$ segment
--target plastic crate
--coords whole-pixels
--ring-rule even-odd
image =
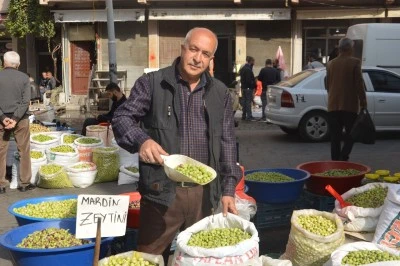
[[[289,226],[293,210],[295,209],[295,203],[283,204],[271,204],[261,203],[257,202],[257,212],[253,219],[253,222],[258,229],[264,228],[268,228],[284,226]]]
[[[113,255],[129,251],[136,250],[137,247],[138,231],[137,229],[128,228],[126,229],[126,233],[124,236],[116,237],[113,240],[111,244],[111,254]]]
[[[307,190],[303,190],[303,191],[299,200],[297,203],[297,208],[300,209],[315,209],[321,211],[332,212],[335,207],[335,198],[334,198],[330,196],[324,196],[316,194],[313,193]]]

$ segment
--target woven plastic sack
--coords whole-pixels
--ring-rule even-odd
[[[360,241],[361,242],[355,242],[347,244],[341,246],[332,253],[330,258],[328,262],[323,265],[326,266],[348,266],[348,264],[342,264],[343,259],[348,253],[352,251],[371,250],[377,250],[386,251],[393,255],[398,256],[400,252],[383,246],[372,243]],[[379,262],[368,264],[364,264],[362,265],[379,266],[396,266],[400,265],[400,260],[398,261],[393,261]]]
[[[138,165],[128,165],[124,166],[121,166],[119,170],[120,170],[118,177],[118,185],[127,184],[131,184],[135,183],[139,181],[139,175],[140,177],[139,170]],[[128,167],[136,167],[138,170],[136,173],[127,170]]]
[[[39,169],[39,180],[37,185],[42,188],[69,188],[74,186],[72,184],[68,177],[67,173],[64,167],[56,164],[49,164],[45,165],[42,165]],[[53,167],[57,167],[58,170],[51,174],[48,174],[44,173],[44,169],[51,166]]]
[[[94,182],[96,183],[116,181],[118,179],[119,169],[119,157],[118,148],[114,147],[102,147],[93,149],[93,161],[97,167],[97,174]]]
[[[54,163],[67,167],[76,163],[79,162],[79,156],[78,152],[75,148],[71,147],[75,151],[71,152],[55,152],[50,149],[52,148],[48,148],[46,151],[47,158],[50,163]]]
[[[138,153],[135,153],[133,154],[124,149],[118,145],[115,139],[116,138],[113,138],[111,144],[112,142],[112,146],[117,147],[119,148],[120,162],[120,166],[129,165],[138,165],[139,163],[139,158]]]
[[[221,213],[204,218],[179,234],[177,240],[177,248],[175,252],[172,265],[178,266],[201,265],[250,265],[261,265],[258,259],[259,253],[259,240],[258,233],[253,223],[250,222],[230,213],[225,217]],[[192,235],[200,231],[213,229],[217,228],[238,228],[248,232],[252,237],[233,246],[228,246],[209,249],[200,247],[187,246],[187,244]]]
[[[86,136],[91,137],[97,137],[102,139],[105,146],[107,146],[107,147],[111,145],[111,142],[114,137],[111,125],[107,126],[101,125],[91,125],[86,127]]]
[[[373,240],[372,242],[392,248],[400,250],[400,185],[391,184],[389,187],[388,194],[384,204],[383,209],[378,222]]]
[[[293,211],[291,221],[291,229],[285,253],[282,255],[280,259],[286,259],[291,261],[294,266],[319,266],[328,261],[331,253],[344,243],[345,238],[342,221],[340,219],[337,214],[319,211],[311,209]],[[301,215],[313,215],[322,216],[336,223],[337,229],[334,233],[328,236],[321,236],[310,232],[302,228],[298,223],[298,217]]]
[[[374,232],[383,208],[383,206],[376,208],[365,208],[354,206],[350,206],[342,208],[336,199],[334,212],[338,214],[340,218],[341,218],[345,221],[344,228],[345,231],[364,232]],[[378,186],[384,187],[388,187],[388,184],[384,183],[371,183],[357,188],[353,188],[346,192],[347,193],[342,194],[342,198],[345,200],[353,196],[372,189]]]
[[[59,145],[60,137],[60,136],[49,134],[51,133],[48,132],[44,133],[32,134],[30,137],[30,143],[31,141],[30,148],[32,149],[41,150],[39,151],[44,151],[49,148]],[[47,141],[43,141],[43,142],[35,140],[35,137],[39,135],[43,135],[51,137],[52,139]]]
[[[93,149],[98,148],[96,147],[101,147],[103,146],[103,142],[102,139],[94,137],[83,137],[75,140],[74,143],[78,152],[79,156],[79,161],[82,162],[93,162]],[[81,140],[85,138],[92,138],[97,140],[98,141],[97,143],[87,144],[80,143]]]
[[[143,259],[155,264],[159,266],[163,266],[165,265],[163,259],[164,258],[160,255],[153,255],[146,253],[135,251],[131,251],[122,253],[112,256],[113,257],[121,258],[128,257],[143,258]],[[99,261],[99,266],[103,266],[108,264],[110,260],[111,257],[107,257]]]
[[[260,261],[261,259],[262,266],[292,266],[292,263],[288,260],[273,259],[273,258],[266,256],[260,256]]]
[[[60,138],[60,144],[63,145],[70,145],[74,147],[76,147],[76,145],[74,143],[75,139],[82,137],[84,137],[83,136],[79,134],[63,133]],[[72,143],[71,141],[72,139]]]
[[[72,183],[74,187],[83,188],[89,187],[89,186],[93,184],[97,173],[97,168],[95,164],[90,162],[79,162],[67,167],[67,172],[68,176]],[[76,168],[80,166],[88,166],[84,168]]]

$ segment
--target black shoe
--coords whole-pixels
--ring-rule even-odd
[[[257,121],[257,119],[253,117],[249,117],[251,118],[246,118],[246,121]]]
[[[5,194],[6,192],[6,188],[4,187],[0,187],[0,194]]]
[[[31,184],[29,184],[29,185],[21,187],[18,188],[19,191],[24,192],[29,191],[27,190],[32,190],[36,188],[37,187]]]

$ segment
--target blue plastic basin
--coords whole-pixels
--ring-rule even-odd
[[[94,239],[91,239],[92,243],[74,247],[66,248],[44,249],[32,249],[16,247],[22,240],[30,234],[36,231],[48,228],[58,228],[69,229],[70,233],[75,234],[75,222],[59,220],[60,221],[42,222],[33,223],[18,227],[11,230],[0,236],[0,245],[8,249],[17,265],[22,266],[87,266],[93,264],[94,248]],[[109,247],[113,238],[109,237],[110,238],[103,238],[101,242],[100,253],[100,259],[106,257]]]
[[[264,203],[288,203],[296,201],[299,197],[304,185],[305,181],[310,177],[310,173],[306,171],[297,169],[285,168],[273,168],[269,169],[258,169],[245,171],[245,175],[247,175],[256,172],[275,172],[284,174],[296,180],[291,182],[275,183],[267,182],[251,181],[245,180],[245,184],[248,186],[248,190],[247,194],[255,198],[257,202]]]
[[[77,199],[77,195],[63,195],[61,196],[52,196],[35,198],[31,198],[18,201],[12,204],[8,207],[8,212],[15,216],[16,219],[19,226],[28,224],[32,223],[48,221],[56,221],[60,220],[67,221],[76,221],[76,218],[54,219],[37,218],[23,215],[14,212],[13,208],[17,208],[25,206],[28,204],[36,204],[47,201],[59,201],[71,199]]]

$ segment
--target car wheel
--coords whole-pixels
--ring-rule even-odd
[[[306,114],[302,119],[300,123],[299,129],[300,135],[304,140],[314,142],[319,142],[327,140],[329,136],[329,131],[328,118],[327,113],[320,111],[314,111]]]
[[[280,129],[284,132],[289,135],[294,135],[298,133],[298,129],[297,128],[295,129],[282,126],[280,126]]]

